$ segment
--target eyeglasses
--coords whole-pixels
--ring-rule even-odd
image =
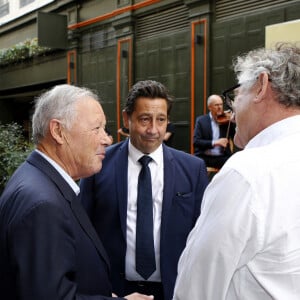
[[[234,91],[241,86],[241,84],[237,84],[232,87],[222,92],[222,95],[224,99],[225,104],[229,110],[233,111],[233,103],[236,95]],[[272,80],[269,76],[268,81],[271,82],[272,82]],[[258,78],[257,76],[256,81]]]
[[[241,86],[241,84],[237,84],[232,87],[222,92],[222,94],[224,98],[225,105],[232,111],[233,111],[233,104],[235,96],[235,95],[234,91]]]

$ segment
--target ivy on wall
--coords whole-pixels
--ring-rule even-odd
[[[0,122],[0,195],[3,190],[6,183],[13,173],[17,168],[26,158],[33,149],[34,148],[33,144],[25,139],[23,132],[22,126],[16,123],[2,124]]]
[[[33,57],[43,55],[51,50],[51,49],[47,47],[43,47],[38,45],[38,41],[37,37],[32,39],[28,39],[23,42],[21,42],[9,48],[1,49],[0,50],[0,66],[4,66],[20,62]]]

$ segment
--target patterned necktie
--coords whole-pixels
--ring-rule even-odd
[[[151,175],[150,170],[148,165],[152,158],[145,155],[138,160],[142,165],[138,180],[137,208],[136,236],[136,270],[146,281],[156,269],[155,258],[154,246],[153,227],[153,213],[152,196]]]

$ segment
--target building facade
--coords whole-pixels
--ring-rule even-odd
[[[34,98],[46,89],[56,84],[67,83],[90,87],[99,93],[107,118],[109,128],[116,142],[122,138],[117,133],[117,129],[122,126],[121,112],[129,89],[137,80],[153,79],[160,81],[166,85],[176,100],[170,117],[176,128],[173,147],[193,153],[192,137],[196,115],[206,113],[206,100],[209,94],[220,93],[229,86],[233,85],[235,80],[231,66],[232,59],[237,55],[256,47],[265,46],[265,26],[300,19],[300,0],[253,0],[249,1],[235,0],[99,0],[65,0],[49,1],[27,0],[28,4],[13,7],[19,9],[31,4],[31,10],[13,14],[8,19],[9,4],[14,1],[25,4],[26,0],[1,0],[0,5],[0,48],[5,50],[19,46],[26,41],[36,41],[40,28],[38,13],[62,16],[66,17],[66,45],[46,48],[35,52],[29,49],[29,54],[12,62],[6,62],[0,57],[0,120],[5,123],[16,119],[23,124],[25,128],[29,127]],[[43,39],[54,39],[61,32],[50,21],[48,27],[44,28]]]

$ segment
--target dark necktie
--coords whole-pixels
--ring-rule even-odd
[[[155,258],[154,246],[153,229],[153,213],[152,196],[151,175],[150,170],[148,164],[152,159],[151,157],[145,155],[138,160],[142,165],[138,180],[137,207],[136,237],[136,270],[146,281],[156,269]]]

